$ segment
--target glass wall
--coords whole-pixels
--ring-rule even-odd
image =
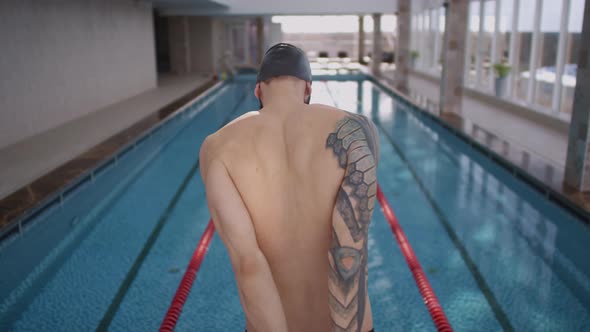
[[[527,102],[527,94],[528,82],[531,75],[529,74],[532,47],[533,27],[533,14],[535,10],[535,3],[538,0],[520,0],[518,12],[517,30],[515,38],[517,39],[514,51],[516,55],[516,61],[512,64],[514,88],[511,95],[521,102]]]
[[[465,85],[469,87],[475,87],[476,67],[476,49],[478,44],[479,22],[479,5],[478,1],[470,1],[468,13],[469,12],[467,25],[469,28],[466,35],[465,69]]]
[[[482,10],[480,13],[480,22],[478,37],[479,44],[477,57],[476,58],[476,80],[478,88],[488,91],[492,91],[493,85],[492,79],[493,77],[493,62],[497,62],[497,59],[492,59],[494,43],[498,39],[495,35],[495,24],[496,20],[495,13],[495,6],[499,3],[496,1],[484,1]]]
[[[412,14],[411,23],[411,57],[412,65],[415,70],[427,72],[437,75],[441,74],[441,58],[443,43],[445,24],[445,14],[444,9],[440,4],[435,4]]]
[[[464,81],[467,87],[527,106],[546,113],[570,113],[573,102],[573,96],[576,80],[577,59],[579,48],[584,6],[584,0],[470,0],[467,26]],[[440,75],[441,52],[443,47],[445,13],[439,2],[431,1],[432,5],[420,9],[412,14],[412,32],[411,46],[414,56],[414,69],[422,72]]]
[[[467,86],[510,100],[530,106],[541,111],[550,113],[571,112],[575,82],[577,56],[584,9],[584,0],[473,0],[470,4],[470,31],[467,42],[469,48],[466,57],[466,80]],[[493,65],[506,65],[508,76],[504,81],[505,91],[499,91],[496,82],[499,76]]]
[[[335,15],[309,16],[297,15],[295,16],[273,16],[271,22],[281,24],[282,40],[295,45],[306,51],[311,61],[331,63],[354,61],[358,60],[359,44],[359,15]],[[383,62],[389,63],[393,62],[394,35],[397,23],[395,15],[381,15],[381,21]],[[372,15],[363,15],[364,39],[364,60],[369,62],[372,49],[374,24]]]

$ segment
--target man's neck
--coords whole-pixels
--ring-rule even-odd
[[[291,80],[276,80],[264,88],[262,92],[262,99],[263,107],[262,111],[264,114],[264,109],[268,109],[274,112],[289,112],[303,109],[305,96],[304,95],[302,86],[296,84]]]
[[[263,107],[260,111],[263,113],[270,110],[274,113],[288,113],[304,109],[305,104],[303,101],[301,96],[295,96],[284,95],[280,96],[273,96],[273,98],[265,98],[263,101]]]

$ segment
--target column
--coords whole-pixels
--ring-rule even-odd
[[[372,87],[372,95],[371,108],[371,112],[372,118],[377,119],[378,117],[380,106],[380,91],[376,86]]]
[[[445,38],[443,48],[443,70],[441,78],[440,99],[441,114],[446,112],[461,113],[461,107],[464,83],[465,47],[465,43],[467,31],[469,0],[450,0],[445,3],[447,13],[445,23]]]
[[[590,119],[590,83],[590,0],[585,1],[584,17],[579,51],[576,81],[576,86],[574,94],[574,102],[570,126],[565,172],[565,182],[566,186],[584,192],[590,191],[590,131],[589,131]]]
[[[169,24],[168,33],[170,57],[170,68],[172,73],[179,75],[188,73],[191,71],[190,64],[189,38],[189,33],[188,18],[184,16],[172,16],[168,17]]]
[[[358,81],[357,84],[357,113],[362,114],[363,112],[363,98],[364,100],[363,93],[363,81]]]
[[[251,50],[250,39],[250,24],[249,20],[246,19],[243,23],[243,27],[244,55],[244,62],[249,66],[253,65],[252,64]]]
[[[263,17],[257,17],[256,20],[257,43],[257,67],[262,61],[262,59],[266,50],[264,48],[264,22]]]
[[[364,21],[364,17],[363,15],[359,15],[358,20],[359,27],[358,36],[358,62],[360,63],[364,63],[365,47],[365,40]]]
[[[374,76],[381,76],[380,66],[382,58],[382,50],[381,19],[381,13],[377,13],[372,15],[374,24],[373,35],[373,41],[371,63],[371,71]]]
[[[397,21],[397,43],[394,50],[395,56],[395,63],[396,69],[394,73],[394,85],[396,89],[404,93],[408,93],[408,75],[410,64],[410,44],[411,40],[410,36],[411,30],[411,4],[410,0],[399,0],[398,4]]]

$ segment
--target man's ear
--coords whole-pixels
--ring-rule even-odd
[[[257,83],[255,87],[254,93],[256,97],[256,98],[260,100],[261,98],[261,90],[260,83]]]
[[[306,102],[309,103],[309,102],[311,95],[312,91],[311,82],[306,82],[305,90],[304,94]]]

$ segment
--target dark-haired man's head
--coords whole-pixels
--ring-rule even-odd
[[[308,104],[310,102],[312,77],[310,64],[304,52],[293,45],[286,43],[278,43],[267,50],[260,66],[255,91],[256,97],[260,100],[261,108],[265,99],[277,94],[284,94],[292,96],[302,95],[300,100]]]

